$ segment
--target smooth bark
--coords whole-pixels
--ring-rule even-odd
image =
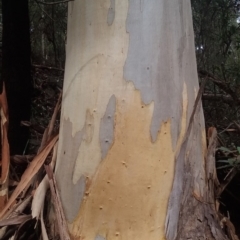
[[[211,214],[212,207],[205,204],[208,178],[205,171],[206,141],[204,122],[200,100],[194,105],[198,90],[198,84],[190,1],[171,0],[133,1],[97,0],[76,0],[69,4],[67,54],[63,96],[60,137],[56,175],[62,201],[72,239],[104,240],[121,239],[125,240],[194,239],[225,239],[218,224]]]

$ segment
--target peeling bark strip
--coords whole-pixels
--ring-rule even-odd
[[[3,82],[3,87],[2,92],[0,95],[0,113],[1,119],[0,123],[1,127],[1,167],[0,188],[0,211],[3,209],[8,199],[9,175],[10,158],[10,154],[8,138],[8,126],[9,122],[8,109],[6,92],[5,88],[5,84]]]
[[[166,229],[166,235],[169,240],[199,239],[220,240],[227,240],[228,238],[224,235],[220,225],[216,210],[215,202],[216,200],[214,195],[215,185],[217,181],[216,177],[215,160],[215,151],[217,140],[217,133],[215,128],[210,129],[209,134],[209,144],[205,164],[205,177],[203,174],[200,179],[201,170],[200,168],[198,174],[192,163],[196,157],[196,152],[197,146],[190,143],[189,139],[195,139],[197,136],[197,130],[199,115],[199,106],[194,119],[192,118],[192,130],[189,126],[185,140],[181,148],[180,153],[177,159],[175,179],[172,193],[170,198]],[[188,146],[191,146],[190,150],[187,151]],[[176,191],[176,186],[180,188]],[[175,212],[180,214],[175,214],[175,220],[174,215]],[[199,181],[199,179],[204,180],[206,181]],[[196,108],[197,100],[196,102],[195,106]]]
[[[196,151],[197,145],[192,147],[192,141],[196,139],[199,131],[196,125],[196,120],[194,119],[199,119],[200,106],[200,101],[205,85],[205,80],[199,90],[194,105],[187,130],[185,134],[183,142],[181,146],[179,154],[176,159],[175,179],[174,180],[172,192],[169,200],[168,213],[166,220],[166,235],[168,239],[181,239],[180,235],[181,236],[183,229],[178,227],[183,222],[182,216],[178,213],[182,213],[181,208],[185,208],[183,210],[187,208],[184,203],[186,200],[184,194],[190,194],[191,198],[193,194],[199,196],[199,190],[203,190],[198,188],[196,194],[194,188],[195,187],[190,187],[193,179],[195,182],[194,176],[195,174],[191,173],[191,163],[192,159],[190,157],[192,152]],[[199,154],[195,156],[201,160],[202,156]],[[204,184],[203,177],[201,177],[202,185]],[[189,216],[187,216],[186,221],[188,221]],[[189,234],[189,229],[187,229],[187,234]],[[197,220],[196,220],[198,225],[198,218]],[[202,197],[200,194],[200,198]],[[199,178],[199,176],[196,177]]]
[[[52,198],[54,205],[55,213],[56,213],[59,231],[60,237],[61,240],[70,240],[70,236],[69,235],[66,221],[61,201],[59,195],[56,182],[55,177],[53,173],[51,165],[44,165],[45,169],[47,173],[50,187]]]

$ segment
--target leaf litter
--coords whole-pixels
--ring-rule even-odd
[[[56,160],[58,140],[59,124],[59,119],[61,104],[61,89],[55,86],[49,86],[46,79],[37,79],[38,76],[49,76],[49,72],[45,70],[40,70],[34,73],[35,79],[35,88],[41,92],[34,97],[32,110],[33,116],[30,122],[22,121],[22,125],[30,127],[31,136],[26,147],[27,153],[24,151],[23,155],[10,156],[9,147],[7,136],[8,124],[8,111],[5,91],[0,95],[1,137],[1,161],[0,214],[0,239],[47,239],[70,239],[68,232],[64,214],[58,192],[54,175],[54,168]],[[49,87],[53,93],[50,100],[48,92]],[[51,199],[47,192],[51,192]],[[50,222],[51,218],[57,221]],[[46,84],[45,91],[43,85]]]

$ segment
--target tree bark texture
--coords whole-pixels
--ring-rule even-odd
[[[69,3],[67,53],[59,146],[56,176],[65,213],[72,239],[104,240],[121,239],[125,240],[196,239],[225,239],[215,237],[215,231],[221,232],[210,211],[211,207],[205,204],[205,193],[207,189],[207,179],[205,169],[206,141],[204,121],[200,102],[193,108],[198,91],[198,85],[190,0],[147,0],[97,0],[76,0]]]

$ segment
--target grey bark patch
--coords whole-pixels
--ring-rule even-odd
[[[94,120],[93,113],[92,115],[88,109],[86,115],[84,130],[83,128],[84,134],[83,139],[86,143],[90,143],[92,140],[94,132]]]
[[[153,101],[154,103],[154,110],[150,130],[152,141],[155,142],[162,122],[171,119],[171,133],[173,141],[173,147],[175,147],[179,136],[181,124],[182,110],[182,95],[184,80],[192,93],[195,85],[197,89],[197,78],[192,78],[189,76],[196,76],[196,72],[190,75],[192,67],[192,72],[196,70],[195,57],[192,51],[192,45],[193,41],[187,37],[190,33],[188,28],[189,24],[186,25],[186,20],[182,20],[186,15],[181,5],[175,1],[166,1],[152,0],[154,3],[148,5],[147,0],[133,0],[129,2],[129,7],[126,28],[129,35],[129,42],[128,55],[124,67],[124,78],[128,81],[132,81],[136,89],[140,90],[143,103],[148,104]],[[190,102],[189,108],[191,110],[193,102]],[[189,57],[191,53],[192,57]]]
[[[100,129],[99,137],[100,139],[101,153],[101,157],[103,160],[106,156],[113,142],[114,134],[114,123],[116,107],[116,98],[113,94],[109,100],[106,110],[106,111],[102,119],[101,118]]]
[[[98,234],[95,238],[95,240],[107,240],[105,238],[99,235]]]
[[[79,147],[80,147],[84,132],[84,129],[76,133],[74,137],[72,137],[72,123],[68,120],[63,120],[63,123],[61,127],[62,132],[61,135],[68,141],[64,141],[63,140],[64,144],[60,150],[58,157],[59,164],[57,164],[62,166],[58,167],[56,171],[56,179],[58,186],[61,199],[65,215],[68,222],[72,222],[74,220],[78,213],[80,206],[85,190],[85,178],[86,177],[82,176],[75,185],[74,183],[73,185],[72,178],[74,172],[75,164],[78,154]],[[71,204],[71,207],[68,206]]]
[[[109,26],[113,24],[115,17],[115,0],[110,0],[111,4],[110,2],[110,6],[108,11],[107,22]]]

